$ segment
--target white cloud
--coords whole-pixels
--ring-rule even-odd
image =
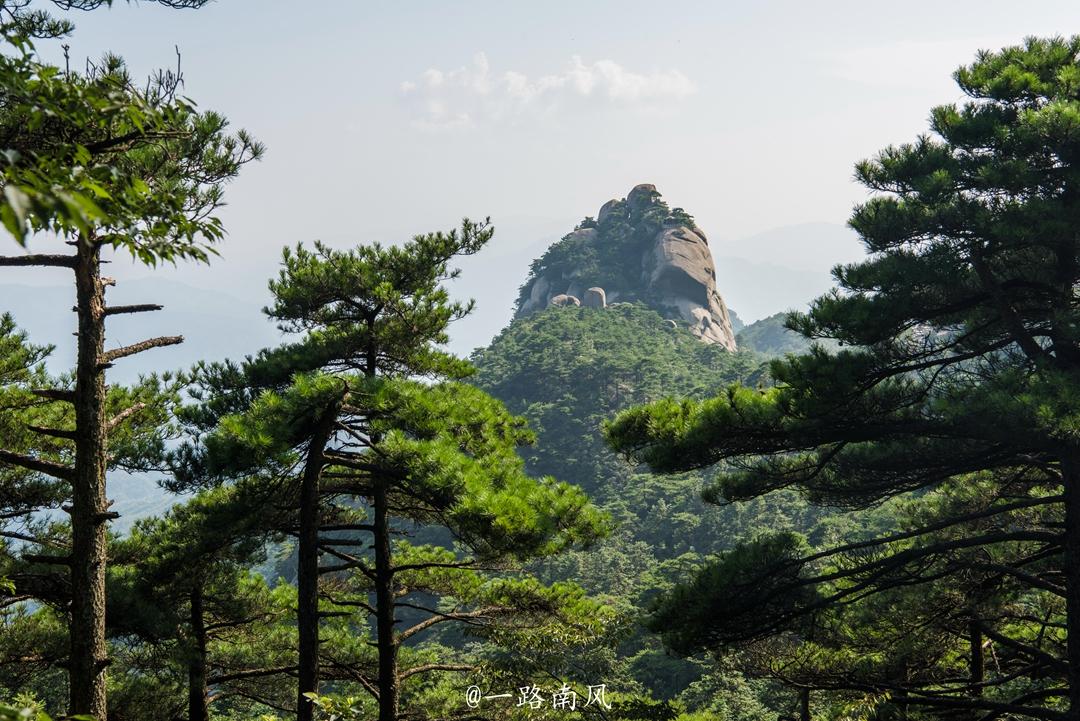
[[[500,120],[513,120],[525,116],[547,115],[572,103],[592,103],[624,107],[655,108],[679,101],[696,92],[696,85],[679,70],[654,71],[646,74],[634,72],[609,59],[588,63],[575,55],[561,72],[531,78],[526,74],[512,70],[493,72],[486,54],[477,52],[471,65],[447,71],[431,68],[415,80],[401,82],[400,91],[413,113],[417,126],[432,128],[467,127]]]

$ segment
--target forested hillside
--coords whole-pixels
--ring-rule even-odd
[[[656,699],[678,699],[687,710],[727,707],[731,719],[763,718],[795,707],[795,696],[772,687],[750,685],[734,667],[720,674],[702,661],[673,659],[639,626],[652,598],[711,554],[731,548],[769,528],[805,533],[819,542],[836,530],[832,514],[810,506],[797,493],[779,492],[744,505],[719,507],[705,503],[700,496],[712,473],[694,472],[669,476],[650,475],[616,455],[605,444],[600,427],[619,410],[671,395],[706,399],[734,383],[761,385],[768,382],[767,355],[746,351],[733,353],[718,345],[703,343],[685,328],[675,327],[645,305],[627,303],[607,308],[553,307],[516,320],[472,359],[478,370],[472,381],[504,402],[511,411],[526,417],[538,436],[534,445],[521,449],[530,470],[580,484],[618,524],[611,536],[590,549],[566,553],[542,565],[543,575],[552,579],[574,579],[591,592],[610,598],[632,621],[616,652],[615,688],[639,689]],[[742,698],[736,711],[730,699],[713,699],[715,688],[725,688]]]

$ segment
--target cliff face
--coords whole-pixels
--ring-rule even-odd
[[[623,200],[613,199],[602,205],[595,219],[588,218],[534,262],[518,299],[517,318],[552,305],[584,305],[602,308],[612,303],[639,301],[661,313],[669,323],[686,326],[700,341],[735,351],[736,345],[728,310],[716,287],[714,263],[704,234],[682,208],[669,209],[653,185],[637,185]]]

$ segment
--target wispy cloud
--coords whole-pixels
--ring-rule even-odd
[[[402,95],[414,115],[414,121],[419,127],[434,128],[472,127],[490,122],[514,120],[523,116],[547,115],[574,103],[591,103],[625,107],[654,108],[682,100],[696,92],[696,85],[679,70],[654,71],[647,73],[634,72],[611,60],[600,60],[590,63],[575,55],[561,72],[534,77],[512,70],[493,72],[486,54],[477,52],[471,65],[450,70],[428,69],[417,79],[403,82],[400,87]]]

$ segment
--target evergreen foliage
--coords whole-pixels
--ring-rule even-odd
[[[68,570],[69,658],[70,713],[106,717],[107,655],[105,632],[107,525],[117,514],[107,509],[106,472],[124,452],[125,425],[158,421],[168,412],[161,403],[132,398],[120,409],[109,403],[118,395],[105,384],[106,371],[116,361],[150,349],[181,343],[181,336],[163,336],[108,350],[104,349],[106,319],[109,315],[160,310],[158,305],[107,306],[104,289],[116,282],[101,275],[102,250],[119,249],[148,265],[183,259],[205,260],[225,231],[214,213],[223,201],[223,186],[263,149],[245,133],[229,134],[223,116],[197,112],[192,102],[177,96],[183,78],[177,73],[159,73],[144,84],[133,80],[119,57],[107,56],[81,73],[40,61],[31,37],[55,37],[70,31],[70,26],[15,0],[0,4],[0,117],[0,222],[22,248],[46,235],[62,237],[74,250],[57,254],[34,253],[0,257],[0,267],[52,267],[72,270],[78,319],[77,364],[69,388],[34,388],[40,398],[74,407],[52,412],[57,425],[28,427],[43,439],[44,449],[4,450],[0,463],[54,478],[70,485],[71,531],[67,554],[53,554],[48,562]],[[64,459],[41,458],[58,439],[65,441]],[[104,3],[57,3],[90,8]]]
[[[400,246],[367,245],[341,252],[322,245],[285,251],[281,276],[271,284],[275,302],[266,310],[284,331],[302,334],[299,341],[260,354],[242,363],[200,368],[200,403],[186,415],[199,439],[177,456],[178,481],[191,487],[260,476],[279,490],[274,507],[298,509],[272,528],[297,537],[298,635],[297,718],[311,718],[317,703],[334,703],[319,695],[319,675],[335,680],[341,694],[347,680],[367,697],[355,703],[384,719],[396,719],[404,702],[412,714],[433,713],[417,705],[432,674],[478,672],[478,661],[452,661],[438,644],[416,644],[448,622],[507,637],[545,625],[548,633],[597,635],[608,612],[567,586],[544,587],[532,579],[486,578],[484,572],[509,572],[523,561],[587,543],[606,533],[606,522],[576,486],[527,474],[516,449],[534,439],[524,423],[483,391],[455,380],[471,373],[472,367],[442,350],[449,323],[471,311],[471,304],[451,301],[442,283],[458,274],[449,265],[456,257],[477,252],[492,236],[488,224],[464,222],[460,230],[419,236]],[[353,654],[320,650],[321,617],[348,618],[371,639]],[[414,543],[406,538],[437,534],[443,543]]]
[[[1073,429],[1078,367],[1076,286],[1080,278],[1075,228],[1080,216],[1076,172],[1080,38],[1054,38],[983,54],[954,76],[970,101],[933,109],[932,133],[858,165],[858,178],[877,195],[856,208],[851,220],[869,252],[866,261],[834,269],[840,288],[789,319],[789,326],[811,339],[831,339],[845,346],[834,353],[821,348],[771,364],[777,386],[766,391],[734,386],[709,400],[662,401],[622,413],[607,429],[613,446],[661,471],[725,464],[710,497],[737,500],[792,487],[818,502],[864,510],[913,493],[922,506],[893,533],[812,553],[793,538],[773,537],[726,555],[658,607],[656,620],[678,648],[795,636],[794,654],[811,654],[818,639],[830,638],[832,661],[819,657],[805,662],[847,669],[798,683],[868,694],[886,692],[875,708],[1023,715],[1038,718],[1076,718],[1080,711],[1080,510]],[[740,606],[749,587],[760,595],[753,624]],[[1004,655],[992,667],[984,660],[984,642],[993,643]],[[856,638],[868,645],[867,654],[850,652]]]

